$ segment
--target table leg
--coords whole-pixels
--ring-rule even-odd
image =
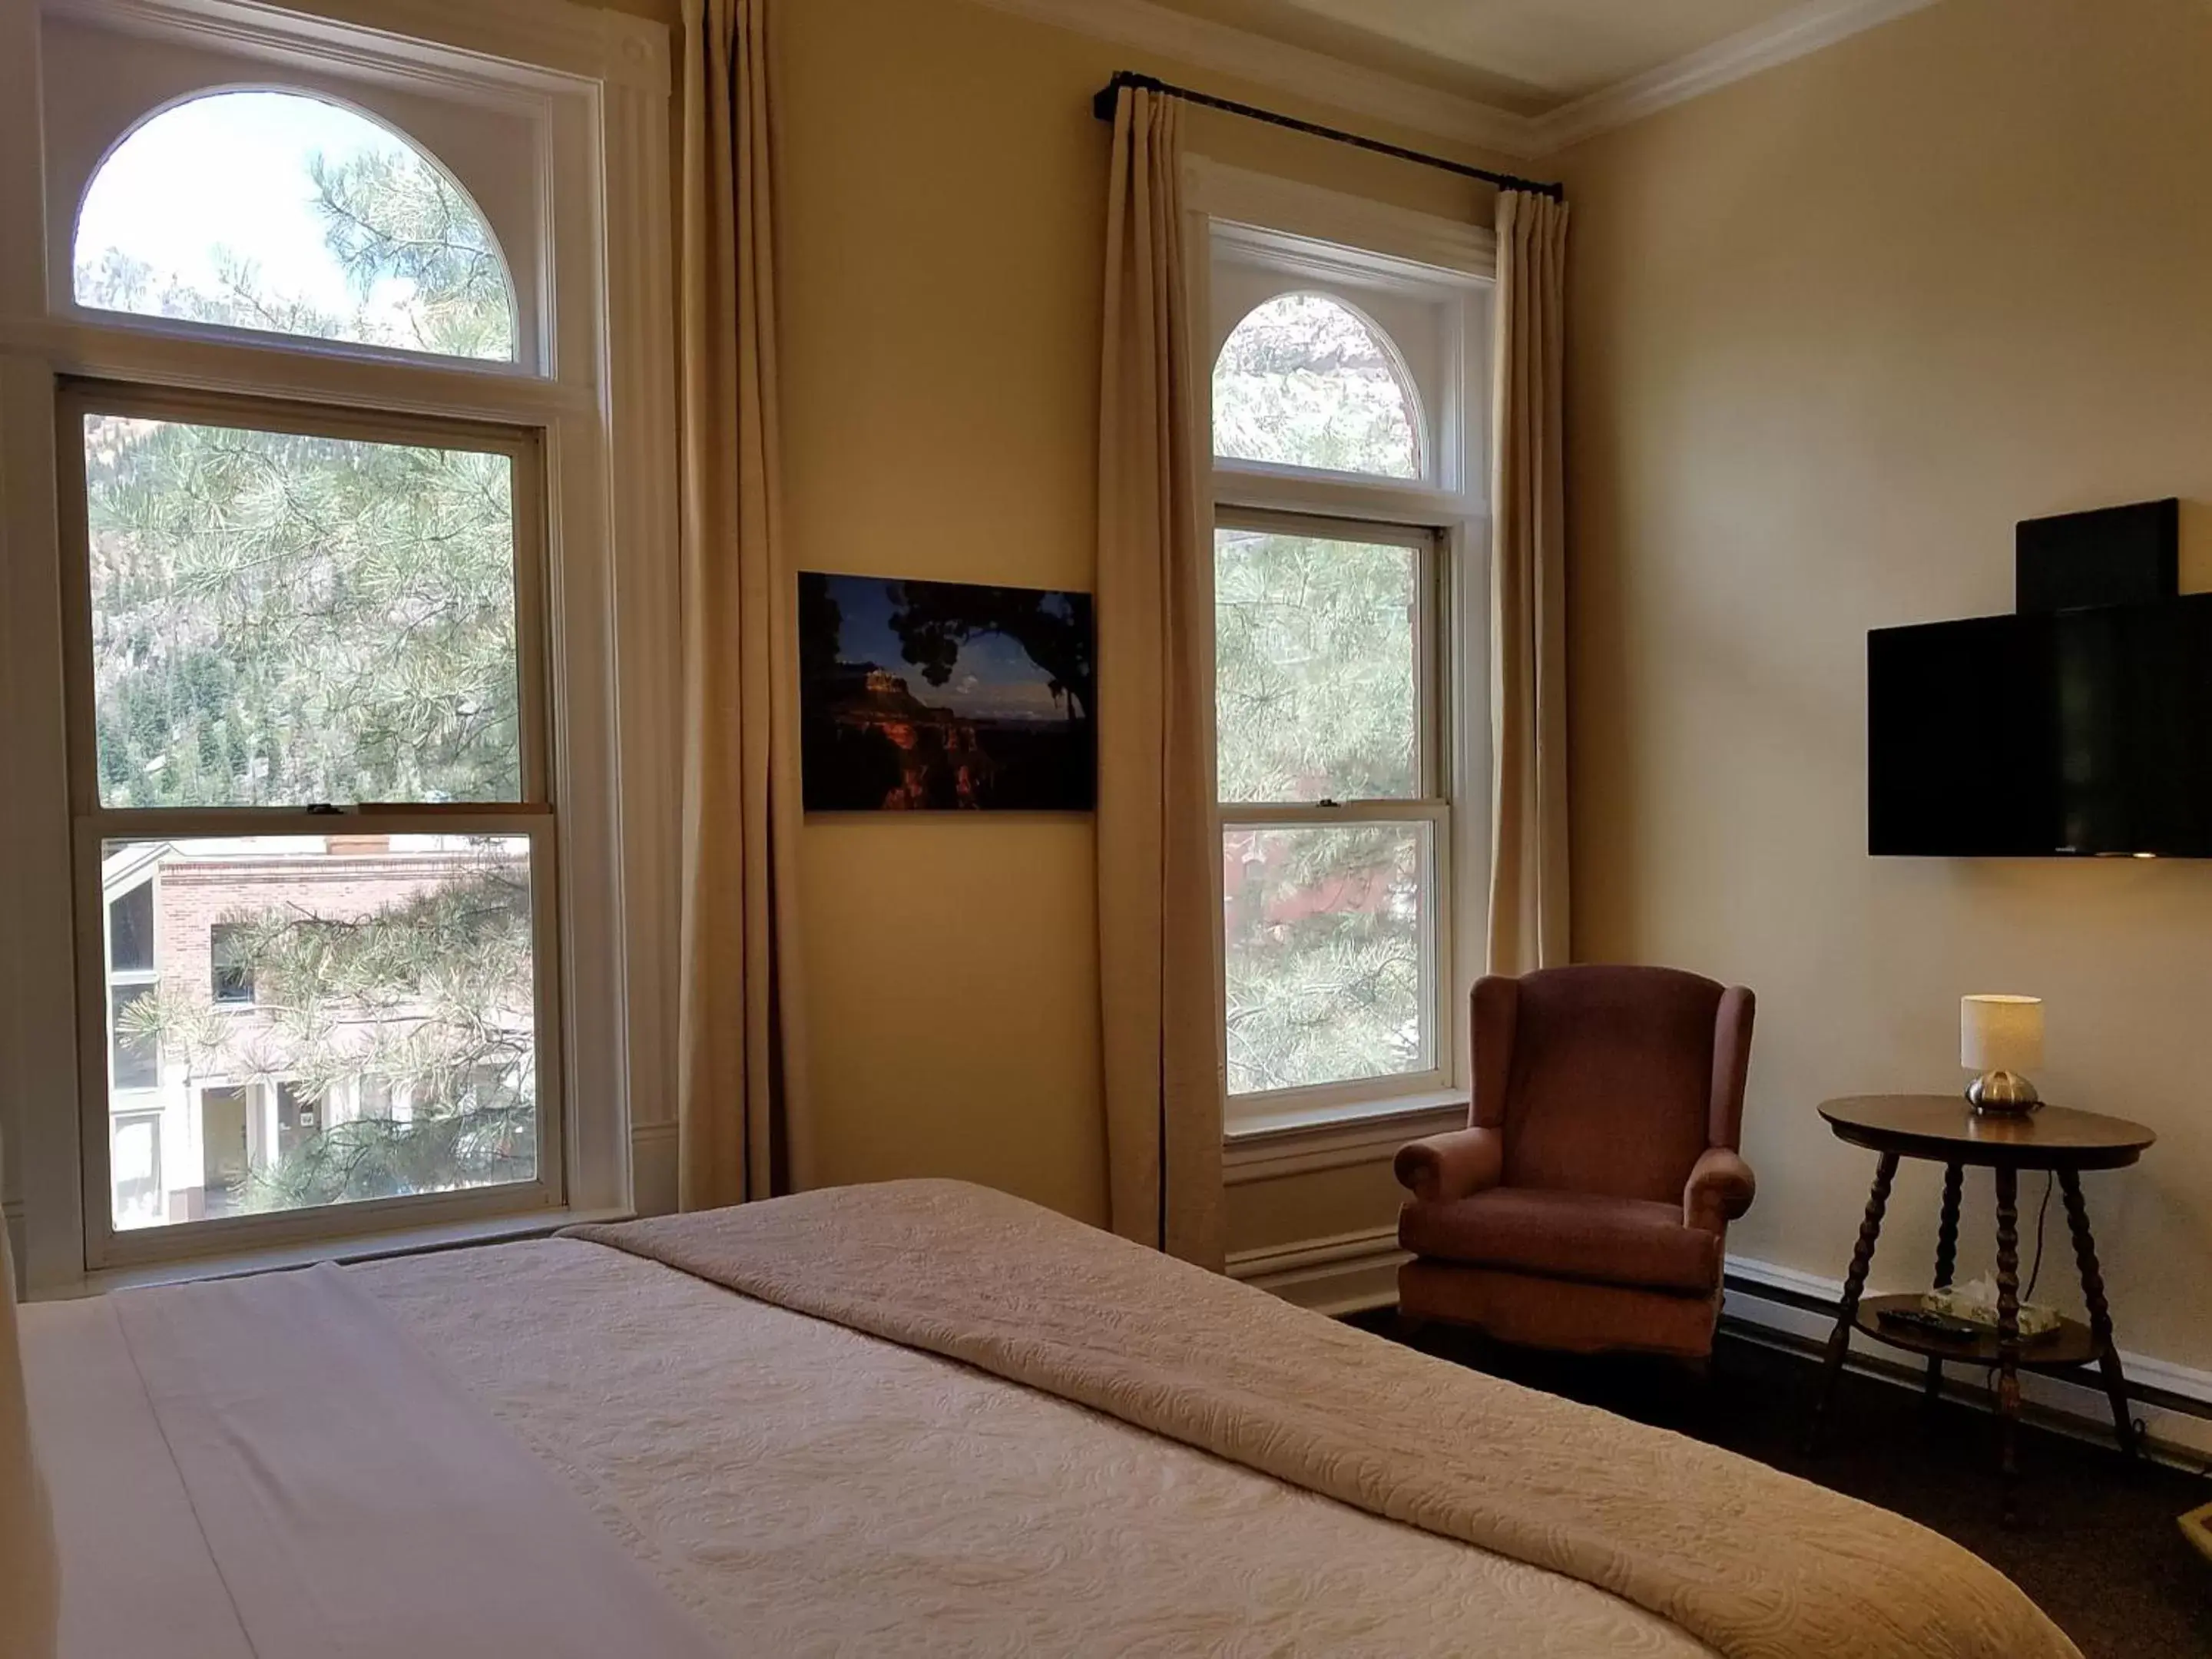
[[[2017,1170],[2000,1164],[1995,1170],[1997,1230],[1998,1348],[1997,1407],[2001,1421],[2001,1473],[2003,1517],[2008,1525],[2016,1518],[2017,1425],[2021,1403],[2018,1364],[2020,1355],[2017,1203]]]
[[[1953,1163],[1947,1164],[1933,1284],[1937,1290],[1949,1286],[1954,1282],[1964,1175],[1964,1165]],[[1930,1355],[1927,1360],[1925,1398],[1931,1406],[1940,1399],[1943,1374],[1941,1356]]]
[[[2078,1172],[2062,1170],[2058,1176],[2072,1234],[2092,1334],[2100,1350],[2099,1362],[2121,1450],[2131,1455],[2140,1453],[2140,1443],[2134,1429],[2125,1380],[2114,1342],[2113,1329]]]
[[[1849,1346],[1900,1157],[1895,1152],[1881,1153],[1844,1286],[1838,1318],[1827,1346],[1820,1386],[1806,1449],[1817,1450]]]

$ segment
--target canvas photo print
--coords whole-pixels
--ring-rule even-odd
[[[803,800],[806,811],[1089,811],[1095,805],[1094,643],[1091,599],[1085,593],[805,572],[799,579]]]

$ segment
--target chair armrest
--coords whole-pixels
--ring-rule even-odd
[[[1498,1184],[1502,1176],[1503,1143],[1500,1132],[1490,1127],[1472,1127],[1413,1141],[1398,1150],[1393,1169],[1398,1182],[1421,1200],[1456,1200]]]
[[[1740,1218],[1748,1210],[1755,1195],[1756,1183],[1752,1168],[1735,1150],[1713,1146],[1700,1156],[1689,1177],[1684,1198],[1684,1224],[1715,1233],[1723,1232],[1728,1222]]]

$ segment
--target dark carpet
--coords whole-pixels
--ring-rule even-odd
[[[2024,1425],[2021,1434],[2021,1522],[2009,1529],[2001,1522],[1995,1421],[1978,1407],[1950,1400],[1929,1409],[1916,1391],[1847,1372],[1839,1389],[1827,1449],[1809,1458],[1800,1447],[1819,1375],[1812,1358],[1723,1332],[1708,1382],[1672,1364],[1626,1358],[1580,1358],[1505,1349],[1467,1333],[1433,1327],[1408,1334],[1387,1310],[1353,1322],[1435,1355],[1689,1435],[1905,1515],[1970,1548],[2009,1576],[2094,1659],[2212,1659],[2212,1565],[2193,1551],[2174,1526],[2177,1516],[2212,1500],[2212,1480],[2051,1431]]]

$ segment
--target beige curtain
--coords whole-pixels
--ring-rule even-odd
[[[1193,343],[1182,199],[1179,105],[1140,89],[1124,89],[1115,118],[1110,180],[1103,363],[1097,611],[1100,690],[1097,842],[1104,1072],[1111,1224],[1121,1235],[1215,1268],[1221,1267],[1222,1107],[1219,851],[1213,827],[1212,570]]]
[[[728,1205],[806,1185],[810,1172],[795,923],[797,776],[792,659],[793,580],[783,562],[776,408],[775,299],[766,0],[687,0],[683,121],[680,301],[684,748],[678,1093],[679,1200],[686,1210]]]
[[[1506,191],[1497,200],[1492,592],[1493,836],[1488,963],[1492,973],[1516,974],[1567,962],[1570,946],[1564,449],[1565,268],[1569,210],[1564,203],[1532,192]]]

